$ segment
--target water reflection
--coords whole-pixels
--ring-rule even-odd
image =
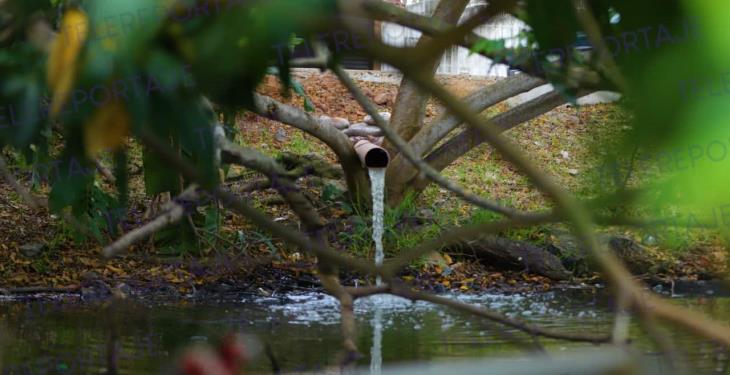
[[[381,296],[374,296],[370,298],[376,300],[375,312],[372,320],[373,332],[373,342],[371,350],[371,354],[370,371],[371,375],[380,375],[382,368],[382,308],[377,303],[377,299]]]
[[[313,371],[335,366],[334,361],[341,349],[338,304],[333,298],[315,293],[274,298],[258,298],[230,302],[157,304],[130,303],[110,309],[103,304],[79,304],[71,300],[35,302],[0,302],[0,314],[3,373],[97,373],[106,369],[111,324],[119,326],[117,338],[119,371],[123,374],[158,373],[163,366],[172,362],[181,348],[202,340],[215,344],[225,333],[235,331],[250,334],[271,345],[271,351],[285,371]],[[406,362],[439,359],[512,356],[524,353],[523,348],[508,343],[502,333],[485,328],[482,321],[443,308],[390,296],[357,300],[355,307],[359,334],[357,345],[366,356],[359,363],[377,374],[381,366]],[[511,295],[452,296],[466,302],[479,304],[511,316],[527,319],[543,326],[573,332],[610,333],[613,316],[608,299],[603,292],[569,291],[532,295]],[[681,349],[687,350],[692,363],[713,370],[727,361],[726,352],[709,343],[694,341],[687,336],[675,334]],[[676,303],[705,311],[722,320],[730,321],[730,298],[676,298]],[[540,343],[550,352],[557,353],[593,346],[540,339]],[[631,326],[633,345],[646,353],[655,351],[636,326]],[[252,372],[271,372],[271,364],[265,356],[258,356],[250,366]],[[527,336],[506,328],[507,333],[530,340]]]

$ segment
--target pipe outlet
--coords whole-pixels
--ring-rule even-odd
[[[384,168],[388,166],[390,157],[388,152],[383,148],[367,140],[361,140],[355,143],[354,148],[364,167],[371,168]]]

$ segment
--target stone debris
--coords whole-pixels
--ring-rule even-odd
[[[331,126],[341,130],[347,129],[350,125],[349,120],[343,118],[337,117],[331,117],[323,115],[318,118],[319,122],[326,126]]]
[[[29,243],[21,246],[20,247],[20,251],[24,256],[32,258],[38,255],[45,249],[45,245],[40,243]]]
[[[367,137],[371,136],[374,137],[378,137],[382,136],[382,131],[379,127],[373,126],[368,125],[363,123],[358,123],[343,131],[347,136],[352,137],[358,137],[356,136]]]
[[[384,92],[379,94],[374,97],[374,102],[379,105],[385,105],[389,104],[392,100],[392,96],[388,92]]]
[[[280,142],[284,142],[288,140],[288,136],[286,132],[283,128],[279,128],[281,129],[278,129],[275,135],[275,137],[276,141]]]
[[[368,115],[364,117],[363,122],[369,125],[376,125],[376,124],[373,118],[369,115]],[[392,115],[388,112],[379,112],[380,116],[387,122],[389,122]]]

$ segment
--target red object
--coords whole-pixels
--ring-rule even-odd
[[[246,348],[241,337],[237,335],[229,335],[223,339],[217,353],[209,348],[200,348],[191,350],[184,355],[181,361],[181,370],[184,375],[234,375],[241,374],[241,371],[247,360]]]

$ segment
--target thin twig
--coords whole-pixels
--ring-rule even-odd
[[[43,208],[48,208],[48,205],[46,201],[40,198],[36,197],[22,186],[20,184],[15,177],[9,170],[4,158],[0,154],[0,171],[8,183],[12,186],[27,205],[34,209]],[[87,227],[83,225],[73,216],[61,210],[60,214],[66,222],[70,224],[79,232],[91,238],[96,238]]]
[[[275,222],[262,212],[252,207],[228,191],[219,187],[209,188],[208,193],[220,200],[222,205],[246,217],[255,224],[286,241],[299,247],[322,260],[350,267],[353,270],[375,275],[378,271],[375,266],[368,262],[345,255],[332,249],[324,244],[315,243],[306,236],[299,232]],[[145,144],[162,159],[175,168],[189,180],[201,182],[201,178],[198,171],[192,167],[172,152],[169,147],[152,134],[145,132],[139,136],[141,140]]]
[[[359,88],[344,70],[339,66],[332,66],[333,71],[352,94],[356,100],[375,121],[377,126],[382,130],[385,136],[400,152],[409,161],[425,175],[444,188],[451,191],[466,201],[479,207],[492,211],[497,212],[512,218],[519,217],[522,213],[511,208],[504,206],[471,193],[444,177],[421,158],[414,153],[409,145],[395,132],[390,128],[385,120],[380,115],[376,107],[370,100]]]
[[[4,158],[1,154],[0,156],[0,171],[5,179],[24,201],[33,209],[37,209],[43,206],[39,199],[35,197],[28,191],[23,187],[20,184],[15,177],[8,168]]]
[[[476,306],[464,303],[459,301],[422,292],[414,291],[404,286],[393,286],[389,293],[409,299],[425,301],[449,307],[459,311],[482,317],[533,335],[562,340],[571,341],[596,343],[597,344],[610,342],[610,335],[594,335],[578,333],[569,333],[550,330],[525,322],[507,317],[501,314]]]
[[[498,130],[482,119],[446,90],[435,82],[433,78],[420,75],[411,75],[409,78],[442,102],[449,111],[469,125],[479,130],[483,137],[505,158],[525,174],[527,178],[555,202],[559,212],[572,222],[575,235],[585,246],[603,269],[609,281],[630,295],[633,306],[638,309],[646,309],[656,316],[683,326],[702,336],[714,339],[726,345],[730,345],[730,327],[696,312],[670,304],[651,294],[644,292],[618,258],[599,244],[595,235],[593,220],[589,211],[551,178],[545,174],[527,157],[521,153],[513,143],[500,134]],[[399,67],[399,60],[388,54],[377,55],[377,51],[370,49],[377,57],[390,64]]]

